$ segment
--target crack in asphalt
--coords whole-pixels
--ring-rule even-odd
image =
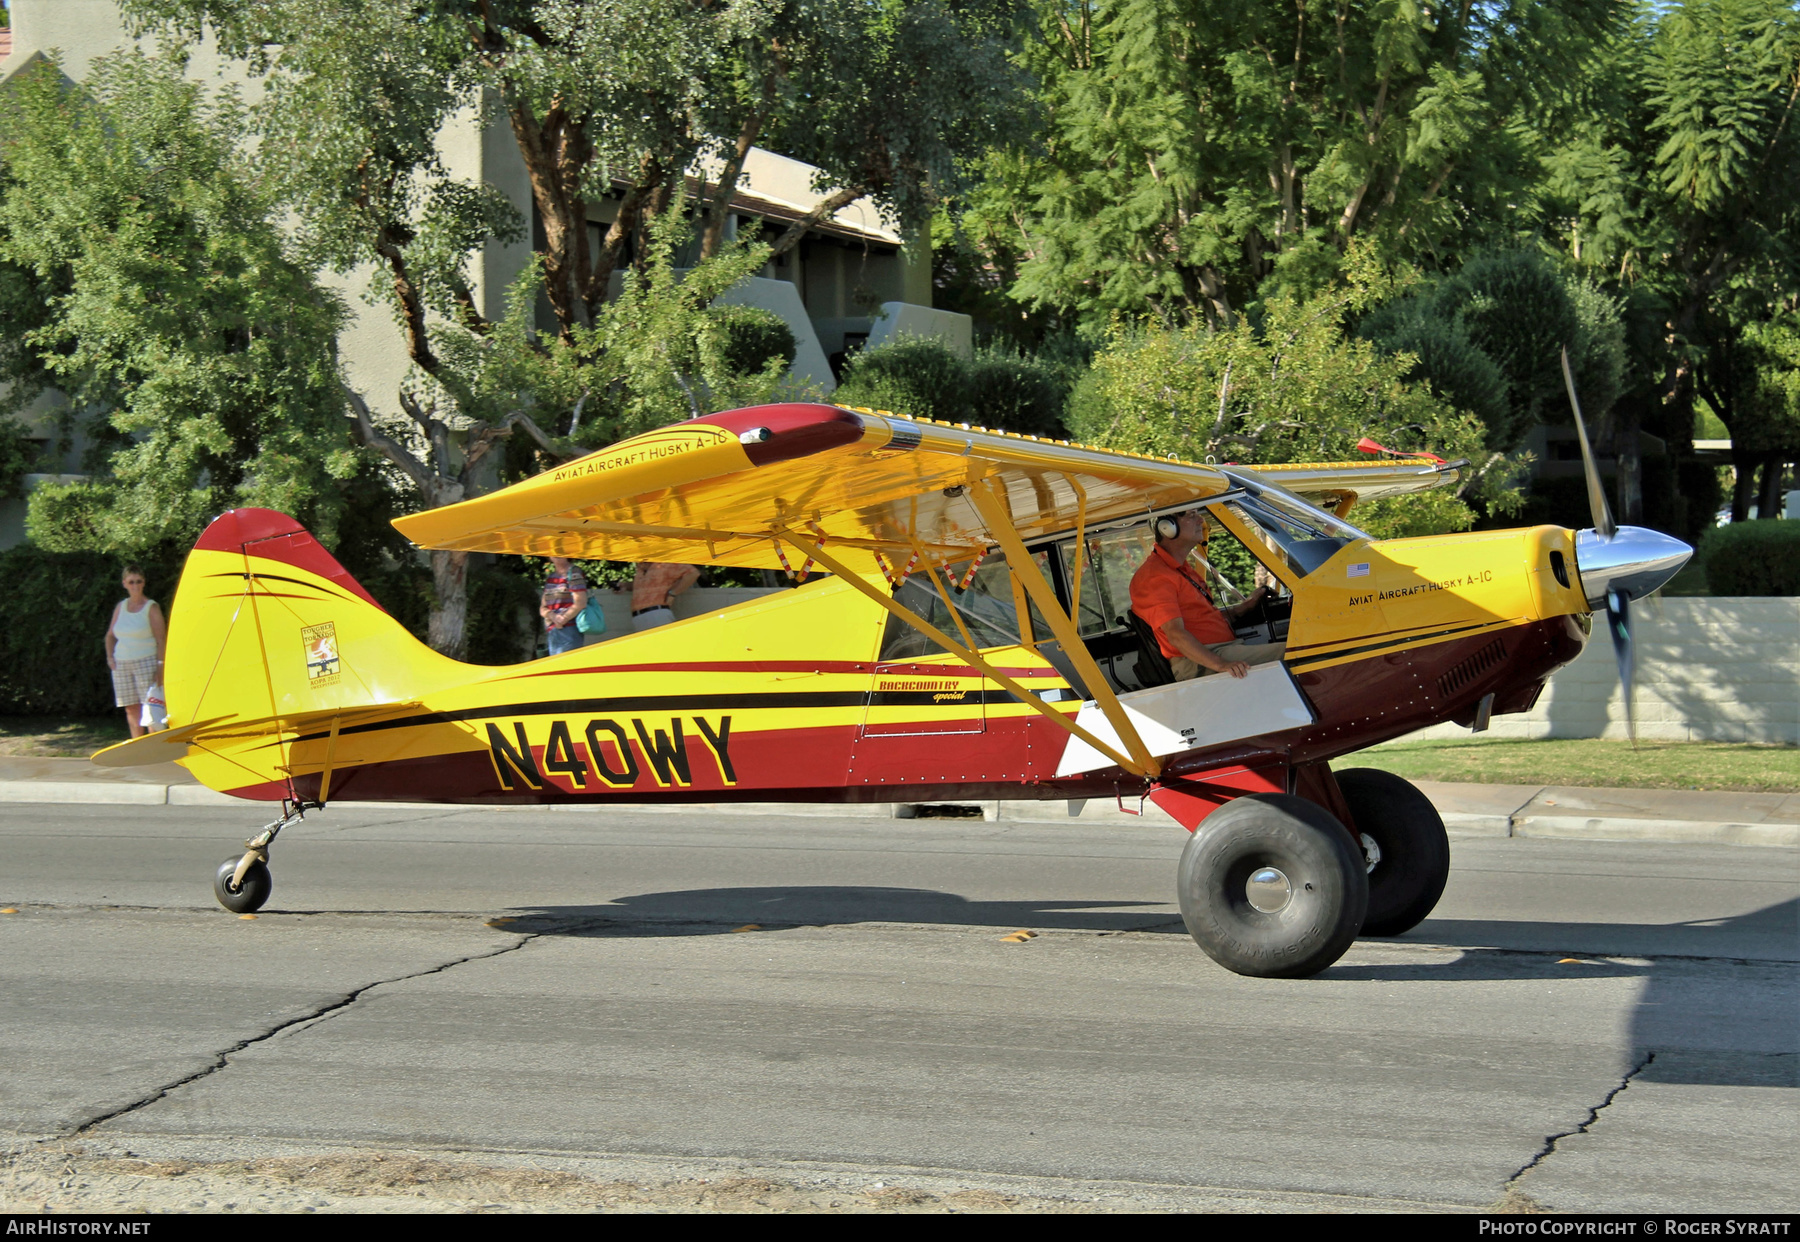
[[[1539,1166],[1553,1154],[1562,1140],[1587,1133],[1598,1120],[1601,1113],[1610,1106],[1617,1097],[1629,1087],[1634,1079],[1655,1061],[1656,1053],[1650,1050],[1640,1062],[1621,1078],[1597,1105],[1590,1108],[1585,1119],[1575,1128],[1547,1136],[1542,1147],[1531,1159],[1506,1180],[1503,1190],[1514,1191],[1519,1180]]]
[[[373,981],[344,994],[340,998],[280,1023],[214,1054],[215,1063],[159,1087],[135,1101],[86,1122],[59,1137],[66,1138],[79,1137],[110,1121],[142,1109],[165,1097],[173,1091],[227,1068],[233,1055],[291,1029],[310,1023],[348,1008],[374,989],[381,986],[431,976],[470,962],[492,958],[518,951],[541,936],[542,932],[508,932],[518,937],[515,943],[487,952],[467,955],[424,970]]]

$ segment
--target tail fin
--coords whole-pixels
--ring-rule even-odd
[[[262,508],[227,511],[208,526],[186,561],[170,618],[165,685],[172,729],[210,719],[264,720],[409,700],[428,689],[468,678],[467,668],[428,649],[393,619],[303,527],[286,515]]]

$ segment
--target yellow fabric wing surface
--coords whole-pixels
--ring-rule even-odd
[[[624,561],[663,561],[778,568],[777,536],[790,532],[831,545],[954,560],[995,543],[963,489],[983,480],[998,480],[1015,525],[1026,541],[1215,495],[1233,484],[1220,468],[868,411],[814,404],[788,404],[724,412],[640,435],[491,495],[395,520],[396,527],[419,546],[514,554],[557,555]],[[1329,506],[1455,483],[1459,470],[1421,459],[1252,468],[1264,480]]]

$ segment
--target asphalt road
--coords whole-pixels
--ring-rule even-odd
[[[0,934],[0,1131],[188,1153],[328,1147],[758,1161],[764,1167],[931,1171],[1038,1186],[1119,1184],[1154,1188],[1166,1203],[1329,1206],[1488,1205],[1507,1195],[1576,1210],[1791,1210],[1800,1205],[1796,1056],[1800,1048],[1800,852],[1745,848],[1458,838],[1450,888],[1434,917],[1404,939],[1364,942],[1312,981],[1248,981],[1213,966],[1185,935],[1171,900],[1181,829],[1156,818],[1131,827],[805,817],[331,809],[284,835],[274,850],[275,896],[258,920],[238,920],[211,903],[210,873],[254,824],[235,810],[0,805]]]

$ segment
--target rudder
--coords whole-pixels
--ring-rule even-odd
[[[218,718],[257,720],[406,700],[436,685],[455,681],[463,666],[434,652],[411,635],[292,517],[267,509],[235,509],[209,524],[186,560],[171,613],[165,685],[172,727]]]

